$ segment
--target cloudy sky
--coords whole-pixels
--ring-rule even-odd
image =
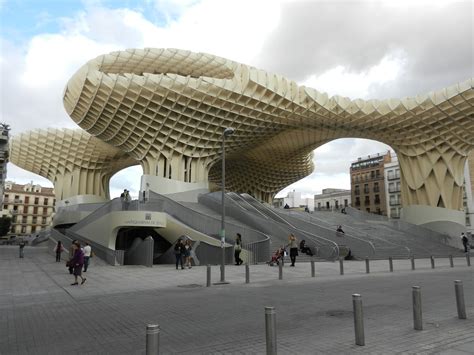
[[[1,121],[11,125],[13,135],[35,128],[56,127],[77,127],[63,109],[62,95],[66,82],[77,69],[90,59],[107,52],[129,48],[168,47],[211,53],[282,75],[299,83],[335,95],[367,99],[413,96],[442,88],[473,77],[473,2],[441,0],[288,1],[278,0],[120,0],[66,0],[0,0],[0,66],[1,84],[0,93]],[[320,192],[324,188],[350,188],[349,173],[350,162],[361,156],[386,151],[389,147],[379,142],[357,139],[339,139],[318,148],[313,155],[316,169],[313,174],[281,191],[279,197],[294,189],[308,195]],[[133,167],[118,173],[112,178],[111,191],[114,196],[127,186],[133,192],[138,191],[141,168]],[[47,180],[9,164],[7,178],[22,183],[32,180],[43,185],[53,186]]]

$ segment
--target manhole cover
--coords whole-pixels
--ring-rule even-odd
[[[178,285],[178,287],[185,288],[195,288],[202,287],[202,285],[196,284],[187,284],[183,285]]]

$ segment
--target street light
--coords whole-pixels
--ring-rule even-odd
[[[221,195],[222,199],[222,206],[221,225],[221,229],[220,233],[221,239],[221,249],[222,253],[221,268],[221,277],[220,282],[223,283],[225,282],[225,139],[230,136],[234,133],[234,129],[229,127],[223,131],[222,138],[222,191]]]

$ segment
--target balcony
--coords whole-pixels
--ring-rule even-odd
[[[387,176],[387,180],[395,180],[400,179],[400,174],[388,174]]]
[[[399,187],[395,187],[397,188],[389,188],[389,193],[394,193],[399,192],[401,191]]]
[[[400,201],[401,200],[390,200],[389,205],[392,206],[399,206],[401,204]]]
[[[369,194],[370,190],[367,188],[368,189],[364,189],[364,194]]]

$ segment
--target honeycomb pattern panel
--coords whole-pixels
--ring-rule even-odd
[[[114,174],[124,168],[137,164],[137,162],[120,150],[94,137],[80,129],[39,129],[26,132],[13,137],[10,141],[10,161],[19,167],[44,177],[53,182],[57,200],[61,200],[75,195],[91,194],[109,198],[109,181]]]

